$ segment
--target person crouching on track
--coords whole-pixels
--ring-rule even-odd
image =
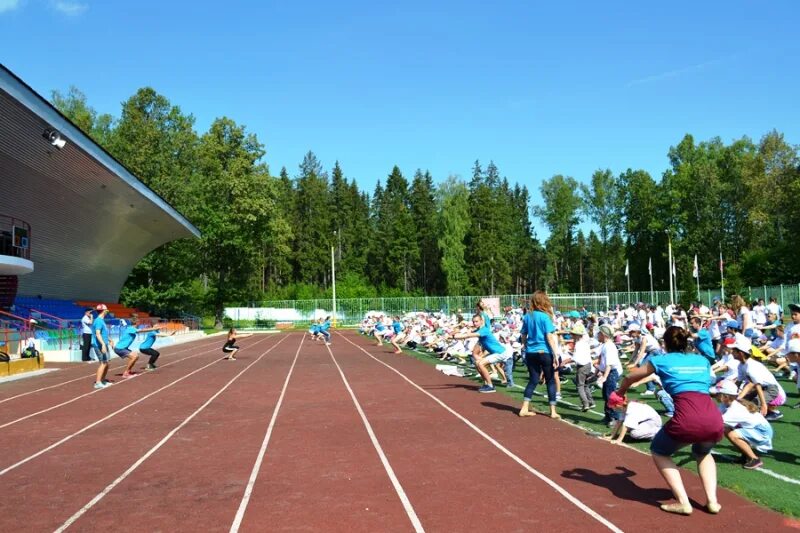
[[[123,359],[127,359],[127,365],[122,375],[123,378],[131,378],[137,374],[133,370],[134,366],[138,360],[139,354],[130,350],[130,346],[135,340],[139,331],[133,323],[125,326],[120,335],[120,339],[114,348],[116,355]]]
[[[622,382],[618,391],[613,392],[609,400],[613,403],[624,397],[631,385],[653,373],[658,375],[666,392],[674,399],[675,409],[673,418],[665,424],[653,439],[650,448],[654,462],[678,503],[660,505],[661,509],[667,512],[685,515],[691,514],[693,510],[677,467],[672,458],[675,452],[687,445],[692,444],[692,453],[697,462],[698,470],[707,499],[706,509],[713,514],[719,513],[721,509],[717,499],[717,473],[715,461],[709,451],[723,438],[723,422],[721,413],[709,395],[710,375],[710,364],[706,358],[696,353],[688,353],[689,332],[680,327],[672,326],[665,331],[664,340],[667,354],[653,358],[644,366],[634,369]]]
[[[235,354],[241,349],[237,344],[236,346],[237,337],[237,333],[235,328],[231,328],[228,333],[226,341],[222,349],[223,353],[228,355],[224,358],[227,360],[236,360]],[[242,338],[251,336],[253,334],[243,334],[238,336],[238,338]]]
[[[472,320],[475,330],[470,332],[453,335],[452,338],[457,339],[478,338],[478,343],[483,351],[487,352],[488,355],[476,358],[476,368],[486,384],[478,389],[480,393],[492,393],[496,392],[492,382],[489,369],[492,364],[504,362],[508,359],[513,357],[513,351],[511,346],[503,346],[492,333],[489,325],[485,323],[484,317],[480,314],[475,313]]]
[[[400,320],[400,316],[395,316],[392,326],[394,333],[393,337],[391,338],[390,342],[394,348],[394,353],[398,354],[403,352],[399,344],[404,341],[405,335],[405,328],[403,324]]]
[[[155,327],[151,328],[139,329],[139,333],[147,332],[145,339],[141,344],[139,348],[139,352],[150,357],[145,370],[152,371],[157,369],[156,362],[161,353],[154,349],[153,346],[157,337],[162,337],[171,336],[175,334],[177,330],[173,330],[170,334],[162,333],[160,331],[160,327]]]
[[[319,327],[318,335],[325,339],[325,345],[330,345],[331,336],[329,332],[331,325],[331,321],[329,315]]]

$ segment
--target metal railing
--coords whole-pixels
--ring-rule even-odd
[[[0,255],[12,256],[24,259],[30,260],[31,227],[27,222],[12,216],[4,215],[0,215]]]

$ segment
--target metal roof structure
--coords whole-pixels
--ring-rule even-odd
[[[0,63],[0,214],[22,219],[31,225],[30,259],[35,265],[34,272],[19,277],[19,294],[51,298],[117,301],[121,288],[135,264],[149,252],[168,242],[183,238],[200,237],[200,232],[169,204],[142,183],[121,164],[9,70]],[[45,132],[55,131],[65,143],[61,149],[46,138]]]

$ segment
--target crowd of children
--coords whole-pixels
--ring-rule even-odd
[[[388,341],[397,353],[404,347],[426,352],[443,360],[462,365],[478,374],[483,382],[478,392],[495,393],[495,381],[507,387],[514,387],[514,364],[526,364],[531,374],[520,417],[536,414],[529,408],[530,394],[540,380],[548,384],[550,416],[558,418],[554,405],[561,400],[560,386],[571,377],[576,386],[582,412],[595,408],[592,392],[595,387],[602,388],[604,420],[612,429],[607,438],[615,442],[652,439],[663,425],[661,415],[643,400],[610,401],[623,376],[639,368],[655,368],[661,360],[655,359],[665,354],[664,334],[672,325],[686,331],[689,349],[703,357],[710,367],[708,392],[718,401],[727,439],[740,451],[744,468],[753,469],[764,465],[758,454],[768,452],[772,446],[773,429],[770,424],[783,416],[778,408],[786,402],[786,393],[776,377],[787,376],[797,384],[800,353],[800,304],[789,305],[790,321],[784,326],[783,311],[773,298],[768,306],[759,301],[747,306],[742,298],[734,295],[729,306],[716,297],[710,308],[698,302],[690,307],[634,304],[593,313],[583,309],[560,312],[549,309],[552,329],[539,335],[543,343],[533,347],[525,321],[539,313],[533,300],[489,319],[482,301],[477,303],[475,313],[417,312],[391,316],[378,312],[368,313],[359,327],[362,334],[375,338],[378,346]],[[641,388],[641,396],[657,396],[668,420],[675,412],[675,403],[656,371],[629,385]],[[555,356],[551,367],[536,361],[548,352]],[[555,335],[557,346],[548,346],[547,333]]]

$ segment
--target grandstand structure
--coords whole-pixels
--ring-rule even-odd
[[[10,345],[21,340],[10,331],[29,331],[43,337],[41,330],[68,327],[68,320],[80,319],[85,305],[96,302],[115,303],[130,271],[144,255],[170,241],[201,236],[198,229],[16,75],[0,63],[0,225],[0,351],[12,352]],[[130,315],[131,310],[118,307],[119,318]]]

